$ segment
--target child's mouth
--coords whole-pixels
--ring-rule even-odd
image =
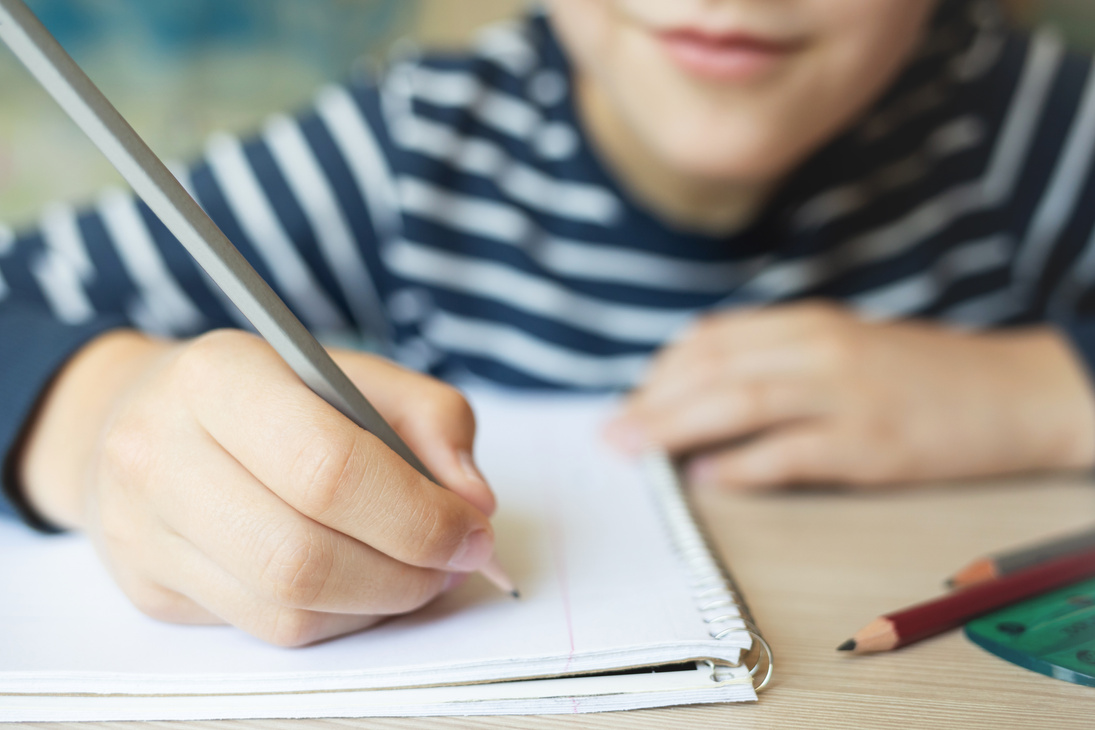
[[[670,58],[687,73],[708,79],[727,82],[748,82],[766,75],[800,47],[800,43],[770,40],[742,33],[713,34],[693,29],[679,29],[657,33],[658,37]]]

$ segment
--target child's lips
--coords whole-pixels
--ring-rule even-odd
[[[661,32],[656,35],[671,59],[687,73],[707,79],[728,82],[748,82],[767,74],[801,47],[802,43],[767,39],[743,33],[714,34],[691,29],[681,29]]]

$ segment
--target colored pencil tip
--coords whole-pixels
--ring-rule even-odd
[[[838,651],[853,651],[856,647],[856,643],[855,639],[849,639],[838,647]]]
[[[515,588],[510,593],[510,594],[513,598],[518,600],[520,599],[520,595],[519,591]]]

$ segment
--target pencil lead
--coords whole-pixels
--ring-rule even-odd
[[[838,651],[853,651],[856,647],[856,643],[855,639],[849,639],[838,647]]]
[[[954,589],[956,586],[956,582],[954,578],[948,578],[945,582],[946,588],[950,589]]]
[[[520,599],[520,595],[519,591],[515,588],[510,593],[510,594],[513,598],[518,600]]]

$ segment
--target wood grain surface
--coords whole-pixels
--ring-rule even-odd
[[[703,706],[578,716],[273,721],[250,722],[39,724],[34,728],[110,728],[116,730],[206,728],[213,730],[375,728],[673,728],[677,727],[794,728],[1095,728],[1095,690],[1029,672],[986,653],[955,632],[885,655],[853,656],[836,652],[836,646],[875,616],[941,593],[943,580],[974,557],[1095,524],[1095,483],[1085,478],[1061,476],[956,486],[919,487],[874,494],[806,493],[747,496],[701,494],[696,497],[710,532],[745,593],[759,625],[776,652],[777,670],[771,686],[754,705]]]

